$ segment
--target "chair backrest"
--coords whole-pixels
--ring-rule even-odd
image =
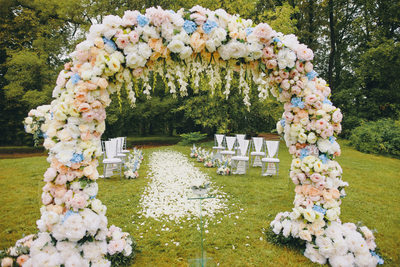
[[[246,136],[245,134],[237,134],[235,135],[238,141],[240,140],[244,140]]]
[[[231,136],[227,136],[226,139],[227,149],[230,151],[232,151],[233,148],[236,140],[236,137]]]
[[[114,158],[117,154],[117,146],[116,141],[117,140],[113,139],[109,141],[105,141],[105,154],[107,159],[109,159]]]
[[[252,139],[254,146],[255,153],[256,152],[261,152],[263,147],[264,139],[263,137],[253,137]]]
[[[115,138],[117,139],[117,151],[118,153],[122,152],[122,151],[124,148],[124,137],[119,137]]]
[[[273,158],[277,158],[278,156],[279,145],[279,141],[266,141],[266,145],[267,149],[268,157]]]
[[[122,149],[125,150],[126,150],[127,141],[127,137],[121,137],[123,141],[123,144]]]
[[[239,139],[239,144],[240,156],[246,156],[248,153],[249,144],[249,140]]]
[[[101,147],[103,154],[105,151],[105,142],[107,142],[102,140],[101,143]]]
[[[223,142],[225,135],[221,134],[215,134],[215,142],[216,146],[221,147],[223,144]]]

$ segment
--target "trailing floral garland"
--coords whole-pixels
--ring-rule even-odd
[[[195,158],[196,158],[198,162],[204,162],[204,166],[208,168],[217,167],[218,167],[216,172],[220,175],[230,175],[231,173],[231,160],[228,158],[224,156],[222,158],[218,158],[211,152],[201,148],[202,147],[196,147],[194,144],[191,150],[190,157]]]
[[[142,162],[143,158],[143,155],[142,150],[134,148],[128,155],[127,159],[124,165],[124,170],[125,168],[124,174],[125,178],[130,179],[134,179],[139,177],[139,175],[138,171]]]
[[[49,235],[54,242],[47,242],[51,249],[44,249],[39,238],[32,243],[30,257],[25,266],[36,265],[43,258],[56,257],[61,265],[73,257],[63,258],[62,253],[76,251],[69,247],[78,247],[78,251],[87,246],[97,248],[96,261],[88,251],[73,254],[79,266],[107,266],[111,263],[105,259],[106,251],[101,248],[106,244],[107,222],[104,205],[96,198],[98,173],[96,168],[101,154],[100,138],[105,129],[105,109],[110,103],[110,94],[125,88],[133,105],[142,87],[144,96],[151,97],[150,75],[161,78],[173,95],[187,96],[187,85],[195,89],[208,88],[212,94],[228,97],[233,79],[237,79],[244,104],[250,107],[250,87],[258,87],[259,98],[264,99],[271,93],[284,104],[285,111],[282,119],[277,126],[279,132],[283,133],[293,159],[290,176],[296,185],[295,208],[288,221],[292,226],[302,222],[303,232],[298,238],[307,242],[306,256],[314,261],[323,262],[329,260],[330,265],[336,265],[337,251],[328,254],[314,248],[316,237],[325,236],[331,224],[341,225],[339,218],[341,198],[344,194],[341,168],[334,158],[340,155],[340,148],[334,138],[341,130],[342,113],[330,101],[330,87],[313,69],[313,52],[305,44],[300,44],[295,36],[276,32],[266,23],[254,25],[252,21],[228,14],[222,9],[211,11],[197,5],[189,10],[181,9],[177,12],[155,8],[148,8],[145,14],[135,11],[126,11],[123,17],[106,16],[101,24],[92,25],[85,41],[79,44],[71,55],[72,60],[58,76],[50,111],[54,115],[45,125],[46,138],[43,145],[49,150],[50,168],[46,171],[44,178],[42,218],[37,222],[41,235]],[[378,261],[373,252],[362,249],[362,256],[356,255],[355,264],[360,265],[365,261],[374,266]],[[354,240],[353,244],[359,246],[367,241],[362,237]],[[85,224],[88,218],[95,223]],[[279,213],[276,222],[284,215]],[[43,252],[38,254],[31,252],[39,250]]]

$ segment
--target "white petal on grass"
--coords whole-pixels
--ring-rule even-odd
[[[216,214],[223,212],[227,209],[227,203],[226,194],[222,192],[210,181],[210,177],[203,173],[197,168],[181,153],[174,151],[156,151],[150,156],[149,165],[149,175],[151,180],[145,189],[140,201],[140,205],[142,208],[140,212],[146,219],[150,217],[160,221],[165,220],[180,222],[184,219],[189,220],[195,216],[197,220],[200,216],[199,204],[197,200],[187,200],[192,193],[191,187],[195,184],[210,184],[209,192],[217,198],[207,199],[203,200],[202,205],[203,211],[202,216],[214,218]]]

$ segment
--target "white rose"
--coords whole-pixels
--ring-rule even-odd
[[[304,209],[303,211],[303,215],[306,220],[310,222],[314,222],[316,217],[316,215],[314,211],[315,210],[309,209]]]
[[[317,141],[317,137],[314,132],[310,132],[307,137],[307,141],[311,144],[313,144]]]
[[[167,48],[172,52],[175,53],[181,53],[183,49],[185,46],[185,45],[182,41],[174,39],[168,44]]]
[[[32,117],[26,117],[25,120],[25,124],[32,124],[33,121]]]
[[[331,221],[335,221],[338,217],[338,213],[336,208],[332,208],[327,210],[325,215],[328,220]]]

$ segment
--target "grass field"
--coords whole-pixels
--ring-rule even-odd
[[[289,180],[290,156],[282,142],[279,153],[281,161],[279,177],[260,177],[260,168],[252,168],[247,176],[217,176],[214,169],[206,169],[199,163],[194,163],[211,176],[212,181],[221,187],[223,191],[229,194],[229,212],[221,216],[222,222],[218,225],[215,220],[209,224],[205,244],[208,257],[221,266],[314,266],[311,262],[297,251],[271,244],[265,241],[262,231],[279,211],[291,210],[294,197],[294,186]],[[343,201],[341,218],[343,222],[362,222],[372,229],[377,229],[376,240],[386,261],[386,266],[400,266],[399,252],[400,248],[400,173],[400,160],[391,158],[360,153],[347,146],[346,142],[342,141],[342,156],[338,158],[344,170],[344,180],[351,184],[346,191],[348,195]],[[189,155],[189,147],[174,146],[144,149],[145,158],[140,170],[140,177],[135,180],[127,180],[114,177],[106,180],[99,179],[99,197],[108,207],[107,213],[109,224],[114,224],[129,232],[137,241],[140,252],[135,261],[135,266],[187,266],[188,259],[198,257],[200,252],[199,235],[196,228],[198,222],[194,222],[177,225],[173,223],[161,222],[146,219],[137,215],[140,196],[148,182],[146,160],[153,151],[160,149],[173,149]],[[0,221],[0,247],[8,247],[24,234],[36,233],[35,221],[39,218],[40,199],[42,184],[42,175],[48,166],[45,156],[26,158],[0,160],[0,204],[2,217]],[[211,141],[201,145],[211,147]],[[180,242],[178,247],[172,242]],[[167,228],[171,230],[161,231]]]

